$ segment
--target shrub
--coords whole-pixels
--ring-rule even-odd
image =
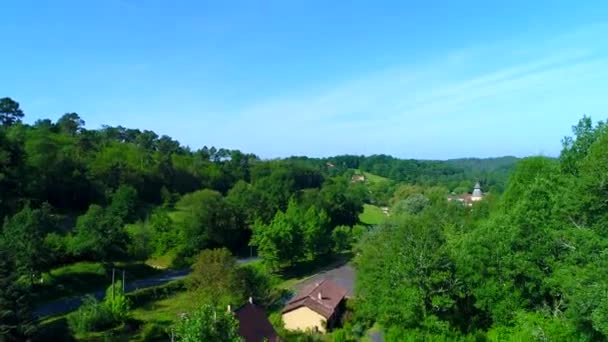
[[[118,322],[124,322],[128,317],[129,312],[130,308],[130,302],[122,290],[122,282],[119,281],[114,284],[114,291],[111,285],[106,291],[106,295],[105,299],[104,304],[110,312],[114,320]]]
[[[152,323],[144,325],[142,329],[140,335],[140,342],[148,342],[162,340],[167,340],[169,336],[164,328],[157,324]]]
[[[94,331],[101,331],[113,326],[116,322],[111,312],[108,307],[91,296],[85,297],[82,305],[78,310],[68,316],[68,323],[72,331],[76,333],[82,333]]]
[[[177,341],[186,342],[210,341],[225,342],[239,342],[244,341],[240,336],[238,330],[239,323],[233,314],[223,309],[217,309],[209,305],[205,305],[193,312],[187,317],[177,322],[174,327]]]

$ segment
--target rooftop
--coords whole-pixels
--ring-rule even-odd
[[[295,297],[290,301],[284,309],[283,314],[301,307],[306,307],[318,313],[322,316],[328,319],[332,316],[347,293],[347,290],[343,288],[331,281],[324,279],[319,282],[310,284],[306,287]]]
[[[278,341],[278,336],[271,324],[268,320],[265,313],[262,309],[250,302],[249,302],[234,311],[234,312],[239,322],[239,334],[243,337],[246,342],[262,342],[266,339],[270,342]]]

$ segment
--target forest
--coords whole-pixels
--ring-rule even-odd
[[[271,321],[287,340],[358,341],[371,329],[382,329],[385,341],[452,340],[474,341],[533,340],[552,341],[573,340],[602,341],[608,336],[608,281],[603,277],[608,245],[605,228],[608,223],[608,125],[584,117],[564,139],[560,157],[461,159],[442,161],[401,159],[385,155],[312,158],[299,156],[266,160],[251,153],[206,146],[195,150],[167,136],[146,130],[105,126],[98,129],[85,129],[85,120],[76,113],[66,113],[57,120],[41,119],[31,124],[24,123],[25,114],[12,98],[1,98],[0,109],[0,341],[48,340],[48,329],[35,313],[41,303],[82,292],[61,289],[48,280],[59,270],[82,265],[102,265],[103,270],[149,265],[192,270],[186,281],[167,285],[162,291],[184,291],[197,301],[195,328],[177,322],[169,327],[183,341],[201,340],[201,325],[221,327],[225,334],[207,338],[235,342],[233,317],[207,322],[219,306],[242,303],[251,295],[272,313],[286,288],[276,284],[291,282],[289,275],[305,267],[321,266],[338,257],[347,256],[356,270],[355,297],[340,328],[327,336],[285,333],[271,314]],[[134,321],[132,313],[142,297],[128,296],[119,282],[109,287],[105,301],[87,298],[81,308],[65,318],[75,339]],[[470,207],[447,201],[447,195],[468,193],[478,181],[487,193],[483,200]],[[364,209],[380,206],[390,207],[390,214],[373,223],[363,222]],[[149,324],[150,340],[166,340],[168,331]],[[239,266],[236,258],[259,256],[254,265]],[[353,175],[365,175],[366,181],[354,181]],[[147,324],[136,333],[143,337]]]

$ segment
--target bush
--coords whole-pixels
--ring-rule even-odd
[[[105,299],[104,304],[109,310],[114,320],[118,322],[124,322],[128,318],[130,307],[130,300],[126,296],[122,290],[122,282],[119,281],[114,284],[114,292],[111,285],[106,291],[106,295]]]
[[[149,342],[163,340],[168,340],[169,336],[164,328],[157,324],[152,323],[144,325],[142,329],[140,335],[140,340],[138,341],[145,342]]]
[[[113,316],[111,311],[105,304],[98,301],[92,296],[85,297],[82,305],[78,310],[68,316],[68,324],[71,330],[76,333],[84,333],[94,331],[102,331],[115,325],[116,321]]]

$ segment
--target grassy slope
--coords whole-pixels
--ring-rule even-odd
[[[372,173],[359,171],[360,172],[362,172],[366,178],[366,181],[372,183],[377,183],[390,181],[388,178],[377,175]]]
[[[368,204],[364,204],[364,211],[359,216],[359,220],[363,223],[369,225],[375,225],[381,223],[386,217],[386,216],[379,207],[372,205]]]
[[[149,323],[155,323],[165,325],[174,321],[180,313],[193,311],[196,307],[196,301],[192,300],[192,295],[187,292],[180,292],[168,298],[150,302],[132,311],[133,318]]]

